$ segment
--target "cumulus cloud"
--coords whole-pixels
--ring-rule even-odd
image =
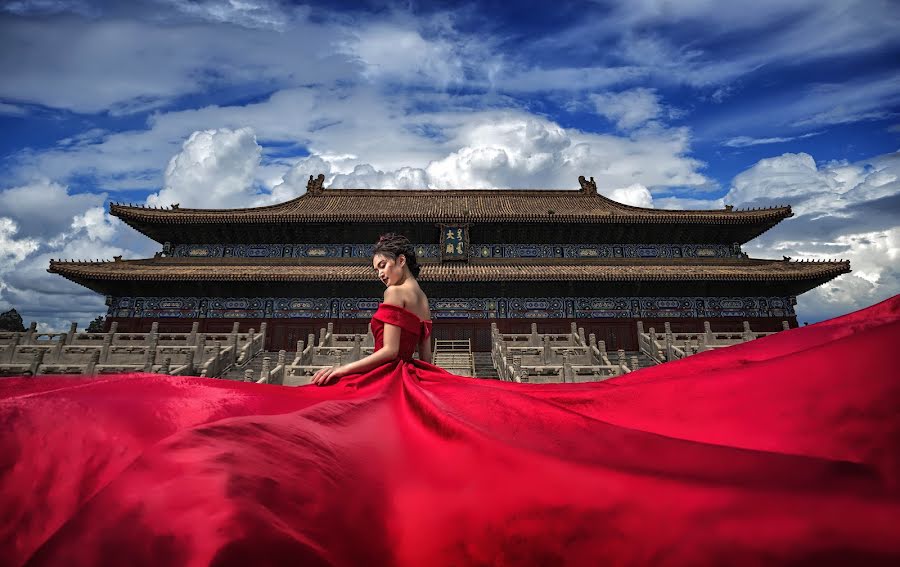
[[[272,190],[284,196],[296,196],[304,191],[309,175],[325,174],[327,186],[338,188],[457,188],[480,189],[503,188],[575,188],[578,175],[594,176],[602,193],[611,196],[613,192],[627,203],[652,206],[651,189],[671,185],[686,187],[708,184],[709,180],[699,172],[702,163],[686,156],[690,147],[689,136],[685,130],[660,130],[644,135],[625,138],[617,136],[589,134],[562,127],[552,120],[521,112],[483,112],[479,113],[433,115],[428,118],[443,133],[441,142],[430,141],[435,155],[443,148],[444,155],[423,163],[392,168],[384,168],[346,156],[330,158],[323,154],[300,159]]]
[[[147,243],[140,243],[133,249],[129,247],[134,237],[120,230],[121,222],[110,216],[104,206],[105,194],[72,193],[68,187],[43,179],[0,191],[0,209],[4,210],[0,222],[0,307],[4,310],[14,307],[28,320],[38,321],[41,329],[62,330],[73,320],[85,322],[105,312],[103,297],[58,276],[46,272],[51,258],[107,259],[114,255],[147,256],[151,248]]]
[[[106,209],[102,207],[94,207],[81,214],[77,215],[73,218],[71,227],[75,232],[79,232],[83,230],[85,234],[90,241],[111,241],[114,237],[121,221],[114,217],[112,217]]]
[[[40,179],[28,184],[10,188],[0,191],[0,208],[7,215],[15,219],[22,233],[31,236],[53,236],[68,227],[73,217],[88,208],[101,206],[106,197],[106,193],[85,193],[71,194],[67,186],[45,179]]]
[[[426,188],[428,184],[426,171],[418,168],[405,167],[389,172],[380,171],[368,164],[362,164],[355,166],[352,172],[345,174],[338,174],[333,177],[330,184],[331,187],[340,188],[391,189],[409,189]]]
[[[853,271],[799,297],[798,313],[801,320],[812,322],[842,314],[877,302],[900,292],[900,272],[897,268],[900,249],[900,157],[898,153],[884,155],[856,163],[836,162],[817,164],[812,155],[788,154],[762,160],[736,177],[725,200],[739,206],[767,206],[778,203],[792,203],[795,215],[744,247],[751,256],[779,258],[784,255],[799,259],[849,259]]]
[[[266,204],[272,204],[286,201],[299,196],[306,191],[306,186],[310,176],[315,177],[322,173],[330,180],[332,168],[330,161],[316,155],[312,155],[297,161],[281,178],[273,187]]]
[[[165,175],[165,188],[147,198],[147,204],[153,206],[168,206],[176,202],[185,207],[207,208],[244,207],[254,200],[256,192],[252,187],[262,151],[251,128],[232,130],[225,128],[214,130],[195,131],[184,143],[181,151],[170,160]]]
[[[618,202],[634,206],[649,208],[653,208],[653,198],[649,190],[641,184],[637,183],[627,187],[614,189],[609,194],[610,198]]]
[[[0,217],[0,276],[21,261],[38,248],[38,241],[28,238],[15,238],[18,231],[18,226],[11,218],[5,217]]]

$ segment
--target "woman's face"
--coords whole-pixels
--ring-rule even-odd
[[[404,278],[405,258],[402,254],[395,260],[381,254],[376,254],[373,259],[373,266],[379,278],[385,286],[396,285],[402,282]]]

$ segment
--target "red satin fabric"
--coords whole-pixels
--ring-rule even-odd
[[[531,385],[456,377],[424,362],[399,360],[329,386],[289,388],[209,379],[136,375],[94,378],[0,379],[0,551],[1,565],[404,565],[642,565],[900,564],[900,385],[895,354],[900,336],[900,301],[897,297],[861,312],[600,383]]]
[[[432,328],[432,321],[422,321],[413,313],[401,307],[389,304],[381,303],[373,316],[370,325],[375,340],[373,349],[380,350],[383,346],[384,324],[391,324],[402,328],[398,353],[398,358],[407,361],[411,360],[421,339],[426,337],[430,337]]]

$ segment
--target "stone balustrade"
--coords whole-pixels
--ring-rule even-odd
[[[220,376],[229,368],[240,361],[250,359],[262,350],[265,340],[265,322],[258,333],[252,328],[246,333],[239,333],[239,323],[234,323],[231,333],[199,333],[199,323],[195,321],[189,333],[159,333],[157,321],[153,323],[149,333],[119,333],[114,321],[107,333],[80,333],[75,322],[65,333],[38,333],[34,322],[25,333],[0,332],[0,376],[63,374],[76,375],[92,375],[135,372],[148,372],[178,375]]]
[[[669,322],[665,322],[663,332],[658,332],[652,327],[645,332],[643,322],[637,321],[638,340],[640,351],[658,363],[677,360],[701,352],[730,346],[771,335],[776,332],[753,332],[748,321],[742,321],[743,330],[739,332],[722,331],[713,332],[708,321],[703,322],[704,331],[691,333],[673,333]],[[782,330],[789,330],[788,321],[782,321]]]
[[[533,323],[529,334],[508,334],[499,332],[496,325],[492,323],[492,361],[500,379],[506,381],[540,383],[569,383],[605,380],[637,369],[637,359],[626,360],[624,351],[618,351],[615,362],[609,359],[602,341],[598,344],[592,333],[586,341],[584,329],[572,322],[570,334],[539,334],[537,324]]]

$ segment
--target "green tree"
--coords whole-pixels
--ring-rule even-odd
[[[23,323],[22,317],[20,315],[14,308],[8,311],[0,314],[0,331],[24,332],[26,329]]]
[[[97,316],[88,326],[86,332],[91,333],[101,333],[105,332],[105,320],[104,316]]]

